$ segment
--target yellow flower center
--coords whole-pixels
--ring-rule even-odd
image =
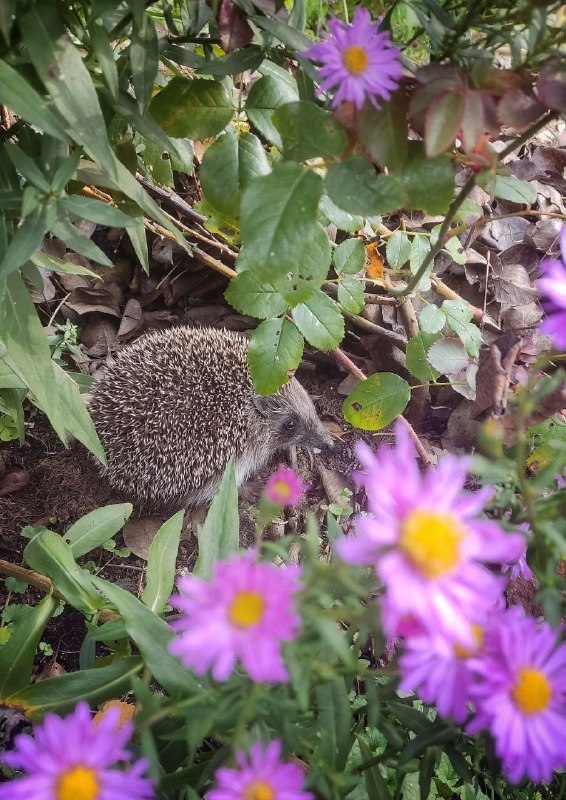
[[[457,644],[453,645],[453,649],[456,656],[461,659],[467,659],[477,654],[484,642],[484,631],[481,626],[473,623],[472,630],[475,641],[475,646],[472,648],[466,648]]]
[[[277,480],[279,481],[274,482],[273,487],[274,492],[284,499],[287,499],[290,495],[290,488],[288,484],[281,480]]]
[[[99,795],[99,782],[96,774],[91,768],[82,766],[76,766],[61,775],[56,785],[55,794],[56,800],[95,800]]]
[[[243,795],[243,800],[273,800],[275,793],[271,785],[264,781],[252,781],[245,789]]]
[[[359,75],[365,72],[368,66],[368,59],[366,51],[359,45],[353,45],[345,50],[342,57],[343,63],[348,72],[354,75]]]
[[[417,510],[408,517],[403,525],[400,541],[401,549],[420,573],[425,577],[431,579],[437,579],[452,571],[460,563],[460,542],[465,532],[458,520],[449,514],[432,513],[427,511]]]
[[[512,697],[517,707],[526,715],[531,715],[539,713],[543,711],[548,707],[552,694],[552,690],[548,680],[544,674],[538,670],[524,667],[519,670],[519,675],[512,692]]]
[[[229,609],[229,619],[233,624],[243,628],[248,628],[260,621],[263,615],[265,607],[264,600],[260,593],[255,592],[241,591],[235,597]]]

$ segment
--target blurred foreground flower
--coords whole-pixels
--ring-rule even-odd
[[[323,33],[323,41],[309,48],[302,55],[323,64],[319,72],[321,78],[320,85],[323,91],[331,91],[336,89],[332,103],[333,108],[345,100],[354,103],[357,108],[362,108],[366,98],[378,109],[377,97],[388,102],[403,74],[399,52],[391,40],[388,32],[379,32],[379,23],[372,23],[369,11],[365,8],[357,6],[355,10],[353,22],[350,24],[334,19],[329,20],[330,33]]]
[[[513,607],[502,614],[486,633],[485,644],[480,656],[469,661],[471,668],[477,673],[478,681],[471,691],[478,714],[467,728],[471,733],[488,728],[495,739],[497,755],[501,758],[503,771],[513,783],[518,783],[525,775],[534,782],[551,781],[553,770],[566,767],[566,643],[558,644],[556,632],[545,622],[538,624],[534,619],[525,617],[521,608]]]
[[[396,428],[396,447],[382,446],[375,455],[361,442],[356,453],[368,472],[356,477],[365,485],[371,516],[359,516],[355,525],[360,535],[341,538],[336,544],[337,553],[348,563],[374,566],[386,589],[381,609],[386,636],[396,636],[402,633],[406,620],[434,635],[473,649],[475,642],[472,624],[481,621],[501,596],[505,582],[477,562],[495,563],[515,561],[524,551],[524,538],[516,534],[506,534],[496,522],[479,516],[492,491],[490,487],[473,493],[463,490],[470,459],[445,456],[436,468],[421,476],[416,460],[414,446],[406,429],[398,424]]]
[[[133,726],[129,721],[119,726],[120,711],[115,708],[111,709],[95,724],[86,702],[80,702],[72,713],[64,718],[48,713],[43,723],[35,728],[34,736],[20,735],[15,738],[15,751],[2,754],[1,759],[11,767],[24,770],[30,774],[0,786],[0,799],[5,800],[124,800],[145,800],[154,796],[151,780],[143,775],[147,767],[146,759],[138,760],[124,770],[114,768],[117,762],[130,760],[131,755],[125,747],[132,736]]]
[[[298,504],[305,492],[306,487],[301,477],[297,475],[293,470],[281,464],[275,472],[270,477],[265,485],[264,494],[267,500],[276,505],[284,505],[293,506]]]
[[[256,561],[256,554],[251,551],[242,556],[237,555],[224,562],[216,562],[210,583],[195,576],[181,578],[178,583],[179,594],[172,597],[170,603],[182,612],[181,618],[171,623],[178,635],[169,645],[170,652],[179,657],[184,665],[200,675],[211,669],[214,680],[222,681],[231,676],[238,659],[253,680],[259,682],[285,682],[289,677],[281,655],[281,642],[295,639],[300,627],[300,620],[293,595],[301,589],[300,567],[277,567],[270,563]]]
[[[547,315],[541,326],[541,332],[552,336],[556,348],[565,349],[566,345],[566,224],[562,229],[560,236],[561,259],[552,259],[541,262],[543,277],[539,280],[537,286],[541,293],[543,306]]]
[[[249,757],[244,752],[237,752],[238,769],[221,768],[215,773],[216,787],[207,793],[206,800],[313,800],[314,795],[303,790],[304,774],[300,767],[292,763],[280,761],[281,749],[279,740],[274,740],[266,748],[259,741],[252,745]]]

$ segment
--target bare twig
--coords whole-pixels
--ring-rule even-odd
[[[389,340],[404,350],[408,341],[402,335],[374,323],[359,315],[349,312],[339,305],[342,315],[356,326],[368,332]]]

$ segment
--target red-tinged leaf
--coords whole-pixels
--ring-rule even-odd
[[[535,96],[532,91],[521,88],[514,88],[505,94],[501,99],[498,106],[498,118],[502,124],[511,126],[517,128],[531,124],[539,118],[545,111],[545,107]]]
[[[461,134],[465,152],[472,152],[479,138],[485,133],[486,127],[484,116],[484,109],[482,97],[482,92],[475,90],[468,89],[465,93],[464,98],[464,111],[461,124]]]
[[[253,36],[253,31],[247,20],[246,16],[243,11],[239,8],[230,0],[221,0],[218,16],[218,25],[221,44],[225,52],[229,53],[246,46],[251,43]]]
[[[464,112],[464,97],[462,93],[445,92],[434,100],[427,112],[425,122],[425,139],[426,153],[429,158],[439,155],[452,145],[460,128]]]
[[[427,112],[434,100],[447,91],[451,92],[460,90],[461,85],[455,86],[454,81],[450,76],[440,77],[427,83],[413,92],[409,106],[409,115],[414,128],[420,132],[423,131]]]

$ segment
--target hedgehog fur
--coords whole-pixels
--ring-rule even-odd
[[[178,327],[147,334],[121,350],[109,364],[94,388],[90,411],[109,462],[104,472],[111,485],[135,499],[154,507],[175,508],[198,506],[208,503],[214,495],[229,458],[234,456],[238,486],[264,466],[276,452],[294,445],[320,449],[333,443],[319,419],[313,404],[303,387],[293,378],[274,395],[260,396],[254,390],[247,362],[248,340],[240,334],[225,329]]]

